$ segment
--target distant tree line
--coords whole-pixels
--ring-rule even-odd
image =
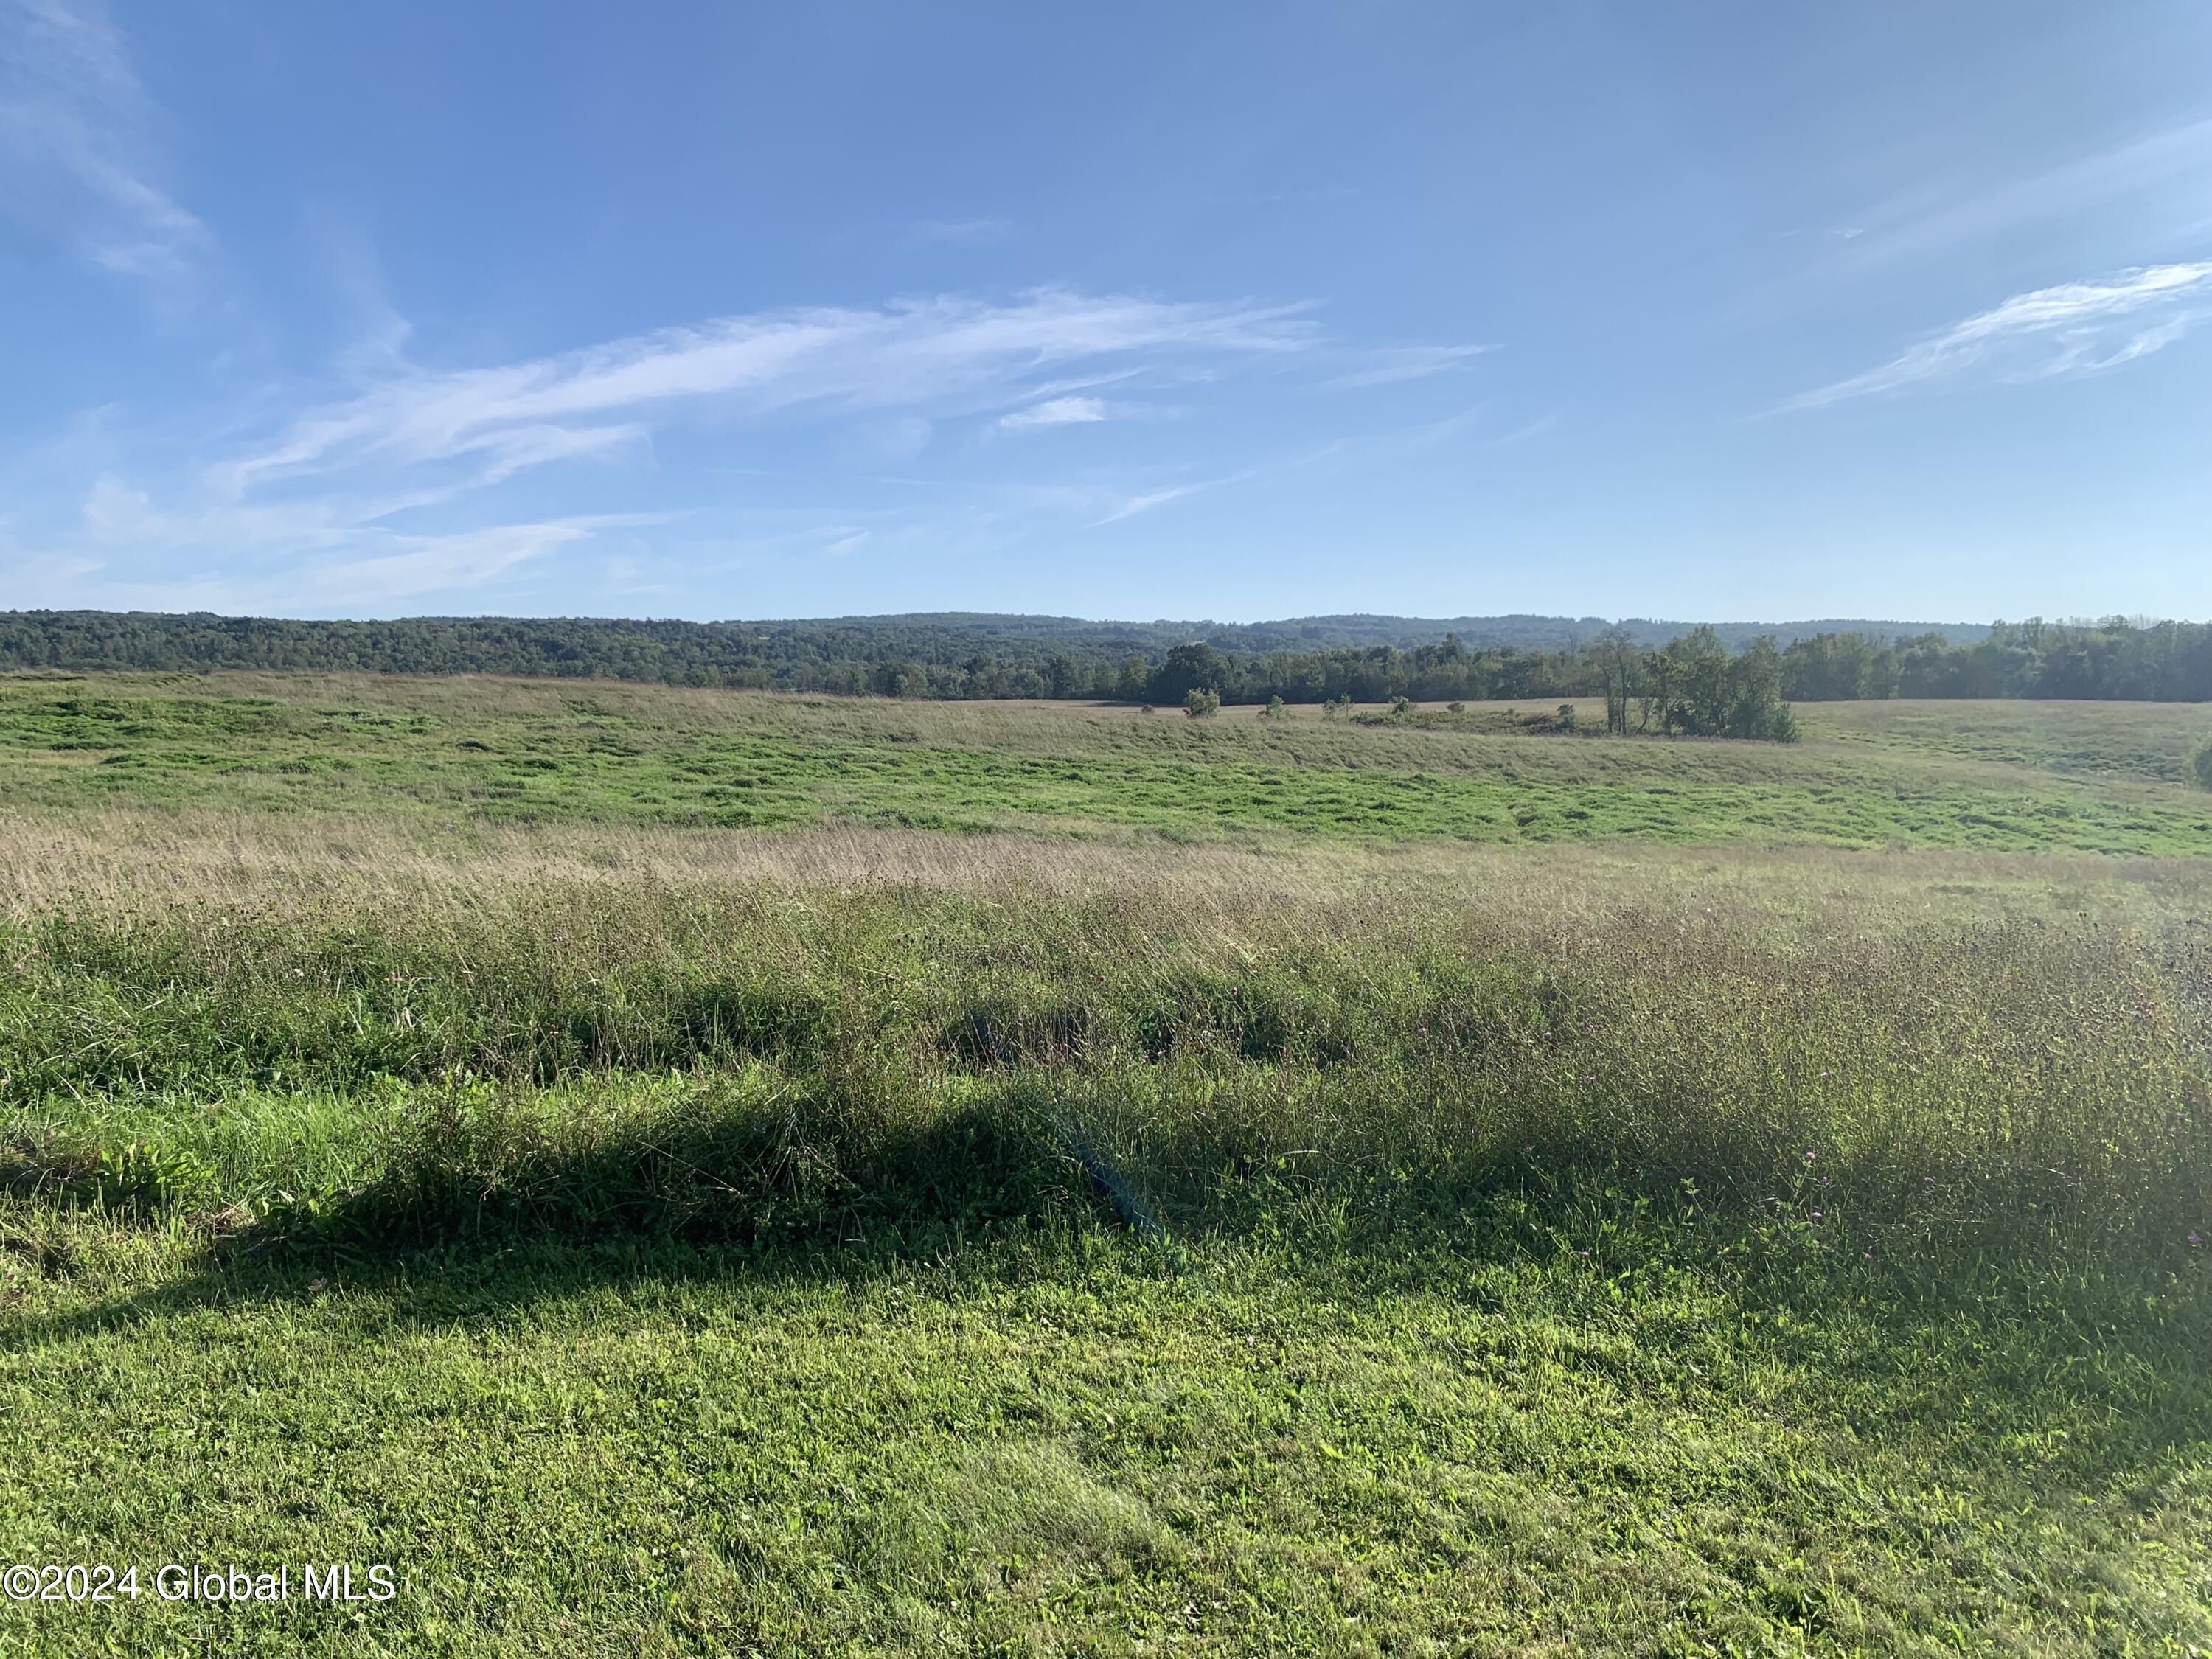
[[[1772,723],[1769,703],[1899,696],[2212,700],[2212,625],[2173,622],[2002,623],[1960,641],[1936,632],[1893,639],[1875,632],[1825,631],[1790,641],[1705,626],[1659,643],[1642,622],[1569,638],[1539,617],[1538,645],[1470,644],[1455,630],[1407,644],[1423,626],[1406,619],[1345,617],[1224,628],[1195,641],[1184,629],[1213,624],[1091,623],[1061,618],[944,615],[764,623],[487,618],[307,621],[100,611],[0,611],[0,665],[14,669],[180,671],[252,669],[569,677],[927,699],[1009,698],[1109,699],[1175,706],[1199,690],[1228,704],[1486,701],[1607,697],[1632,729],[1711,732]],[[1500,636],[1519,618],[1474,619]]]
[[[1823,634],[1795,641],[1783,653],[1787,696],[1800,702],[1880,698],[2037,698],[2191,702],[2212,700],[2212,624],[2109,618],[2095,623],[1999,623],[1972,644],[1954,644],[1937,633],[1891,640],[1855,633]]]

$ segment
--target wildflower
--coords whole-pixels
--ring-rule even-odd
[[[1586,1084],[1594,1083],[1596,1079],[1595,1073],[1580,1073],[1580,1081]]]
[[[2187,1237],[2187,1243],[2192,1247],[2197,1247],[2201,1245],[2202,1240],[2198,1233],[2192,1231]]]
[[[1811,1218],[1817,1221],[1822,1218],[1822,1212],[1818,1209],[1814,1209],[1810,1212]]]
[[[1803,1155],[1805,1162],[1809,1164],[1815,1161],[1815,1155],[1812,1151],[1808,1151]]]
[[[1832,1071],[1828,1068],[1822,1068],[1819,1074],[1820,1078],[1825,1079],[1828,1078],[1832,1076]]]

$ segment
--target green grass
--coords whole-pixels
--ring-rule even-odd
[[[1864,717],[1816,713],[1805,745],[1613,740],[1370,726],[1229,711],[1209,720],[1055,706],[931,707],[544,683],[286,681],[229,676],[92,681],[16,678],[0,690],[0,802],[67,811],[106,802],[327,811],[411,810],[527,822],[591,820],[781,829],[840,820],[972,834],[1018,828],[1053,834],[1517,844],[1642,839],[1665,842],[1902,846],[2189,856],[2212,854],[2212,800],[2176,782],[2189,747],[2187,720],[2165,706],[2130,710],[2047,746],[2027,739],[2011,705],[1900,705],[1870,741]],[[2106,731],[2124,733],[2107,775],[2075,776],[2081,750]]]
[[[1661,743],[1053,708],[915,708],[639,688],[240,678],[11,681],[0,706],[0,1562],[392,1565],[402,1592],[383,1607],[0,1606],[0,1651],[56,1654],[2176,1654],[2212,1646],[2212,869],[2194,795],[2160,770],[2193,710],[1814,708],[1801,746]]]
[[[1961,702],[1905,702],[1800,705],[1800,722],[1809,739],[1871,744],[1894,751],[1958,757],[2079,776],[2188,782],[2188,757],[2212,732],[2212,713],[2201,705],[2027,701]]]
[[[1717,1261],[1658,1224],[1559,1216],[1559,1236],[1494,1223],[1406,1255],[1340,1258],[1260,1243],[1165,1253],[1085,1235],[967,1247],[944,1263],[690,1251],[611,1242],[362,1270],[261,1266],[181,1278],[162,1249],[41,1280],[14,1298],[0,1556],[397,1562],[403,1595],[357,1618],[321,1609],[54,1608],[0,1613],[36,1651],[528,1653],[1219,1652],[2179,1653],[2204,1638],[2206,1358],[2201,1281],[2130,1298],[2040,1295],[1999,1284],[1920,1305],[1880,1285]]]

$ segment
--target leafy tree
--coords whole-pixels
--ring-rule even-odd
[[[1711,626],[1700,626],[1670,643],[1664,651],[1673,662],[1672,683],[1675,695],[1667,711],[1665,731],[1691,735],[1717,736],[1726,732],[1732,702],[1729,653]]]
[[[1220,696],[1212,690],[1194,687],[1184,695],[1182,707],[1187,716],[1194,719],[1210,716],[1217,713],[1221,706]]]
[[[1782,659],[1771,637],[1756,640],[1741,654],[1732,657],[1711,628],[1696,629],[1651,655],[1646,708],[1657,703],[1663,733],[1788,742],[1796,740],[1796,725],[1782,693]]]
[[[1631,700],[1637,695],[1641,678],[1642,652],[1630,629],[1616,625],[1607,629],[1590,647],[1590,658],[1601,680],[1607,710],[1607,730],[1609,734],[1624,736],[1628,734],[1628,711]]]
[[[1781,742],[1796,742],[1798,732],[1792,712],[1782,696],[1783,673],[1779,653],[1771,636],[1756,640],[1729,663],[1726,683],[1727,715],[1722,735],[1741,738]]]
[[[1159,702],[1183,702],[1192,690],[1201,690],[1215,696],[1218,702],[1228,677],[1224,661],[1211,647],[1201,642],[1179,645],[1169,651],[1164,660],[1150,678],[1151,699]]]

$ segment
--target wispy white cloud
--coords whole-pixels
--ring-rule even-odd
[[[1209,486],[1204,483],[1194,483],[1127,495],[1089,527],[1097,528],[1127,519],[1171,501],[1189,496]]]
[[[2131,200],[2168,210],[2156,216],[2174,223],[2176,206],[2191,214],[2202,214],[2205,189],[2212,181],[2212,118],[2203,118],[2106,144],[2051,165],[2001,179],[1949,173],[1924,178],[1885,201],[1868,204],[1836,234],[1850,245],[1838,256],[1853,266],[1865,268],[2101,208],[2115,201]]]
[[[14,517],[36,531],[36,586],[46,601],[301,613],[392,611],[441,593],[511,604],[551,569],[635,586],[645,558],[656,576],[739,556],[887,560],[1021,544],[1042,534],[1115,525],[1254,474],[1178,475],[1133,444],[1091,449],[1084,472],[1053,476],[1054,445],[962,440],[1193,415],[1122,391],[1127,383],[1185,392],[1292,363],[1397,379],[1449,368],[1476,349],[1400,347],[1364,358],[1327,340],[1303,304],[1194,301],[1045,289],[998,301],[952,295],[860,307],[791,309],[731,316],[499,364],[427,368],[407,323],[386,301],[365,251],[346,256],[362,343],[343,353],[314,396],[264,386],[239,410],[210,411],[191,433],[130,434],[108,422],[74,447],[67,469],[42,469]],[[819,494],[791,446],[811,441],[842,473]],[[696,459],[702,443],[716,447],[715,465],[660,471],[661,453]],[[9,498],[16,469],[0,464],[0,498]]]
[[[1109,419],[1109,410],[1104,399],[1086,396],[1065,396],[1048,399],[1014,411],[1001,417],[997,425],[1002,429],[1012,431],[1065,425],[1100,422]]]
[[[1316,337],[1303,307],[1253,303],[1203,304],[1046,290],[1000,304],[952,297],[908,301],[878,310],[808,309],[734,316],[502,367],[398,375],[362,395],[306,413],[269,444],[228,464],[227,483],[235,491],[270,480],[369,465],[421,467],[514,453],[520,434],[556,432],[590,448],[615,441],[601,422],[619,415],[667,421],[689,405],[709,405],[724,416],[836,415],[949,404],[988,409],[1027,401],[1037,373],[1118,355],[1270,354],[1297,351]]]
[[[121,275],[170,283],[187,274],[209,240],[204,226],[163,190],[145,130],[151,114],[122,38],[98,0],[0,0],[0,207],[45,234],[74,244],[99,265]]]
[[[1102,368],[1075,374],[1065,375],[1036,385],[1030,388],[1030,396],[1047,400],[1071,393],[1093,391],[1103,386],[1129,380],[1147,373],[1146,367],[1139,366],[1113,368]]]
[[[1085,527],[1096,529],[1146,513],[1158,507],[1206,491],[1239,484],[1258,477],[1307,471],[1345,450],[1345,440],[1335,440],[1319,446],[1279,455],[1270,460],[1223,475],[1139,492],[1120,492],[1109,496],[1105,512]]]
[[[111,577],[113,602],[161,608],[351,606],[481,586],[603,529],[655,522],[658,515],[618,514],[580,515],[438,530],[399,529],[386,522],[410,504],[404,501],[331,499],[276,502],[202,501],[188,507],[167,507],[112,474],[101,474],[85,494],[65,570],[22,572],[64,581],[97,568]],[[150,578],[120,574],[142,565],[150,551],[161,572]]]
[[[1474,359],[1498,349],[1492,343],[1470,344],[1421,344],[1372,349],[1356,354],[1355,367],[1327,382],[1339,387],[1352,388],[1390,385],[1456,371],[1468,367]]]
[[[1364,442],[1376,449],[1423,450],[1470,438],[1474,447],[1487,449],[1501,448],[1531,440],[1554,428],[1564,417],[1564,411],[1555,410],[1508,428],[1499,428],[1492,405],[1483,402],[1447,417],[1407,428],[1376,434]]]
[[[2179,338],[2212,301],[2212,261],[2145,267],[2099,280],[2063,284],[2021,294],[1915,345],[1875,369],[1792,398],[1781,408],[1797,411],[1974,375],[2016,381],[2095,374],[2148,355]]]
[[[1017,427],[1097,421],[1121,409],[1075,388],[1137,374],[1161,377],[1303,353],[1320,337],[1302,307],[1248,302],[1200,303],[1049,290],[1000,301],[951,297],[906,301],[872,310],[816,308],[729,317],[504,365],[432,371],[408,357],[409,331],[395,313],[378,313],[374,350],[349,351],[337,370],[340,392],[198,452],[189,471],[157,472],[149,486],[125,458],[104,453],[65,518],[49,511],[47,553],[100,564],[108,601],[157,602],[150,590],[125,591],[123,571],[159,566],[160,602],[216,605],[222,601],[359,606],[519,580],[566,547],[629,519],[574,507],[620,506],[623,463],[650,459],[663,433],[751,427],[768,441],[813,427],[862,464],[918,458],[938,421],[1017,416]],[[1074,492],[1062,522],[1140,512],[1184,490],[1139,500],[1103,479]],[[868,529],[849,522],[811,544],[836,556],[861,547]]]
[[[1487,439],[1485,447],[1494,448],[1504,447],[1532,440],[1558,427],[1566,418],[1565,410],[1555,410]]]
[[[309,574],[308,590],[328,602],[355,604],[481,586],[526,563],[588,536],[595,526],[589,520],[496,526],[465,532],[393,537],[395,550],[343,560]]]

